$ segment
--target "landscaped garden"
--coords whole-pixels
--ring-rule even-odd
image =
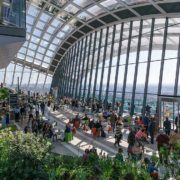
[[[55,154],[51,153],[52,145],[50,141],[46,139],[41,138],[29,133],[25,134],[20,131],[13,131],[8,128],[0,130],[0,179],[6,180],[23,179],[41,179],[45,180],[47,179],[54,180],[58,179],[71,180],[97,180],[95,179],[109,180],[124,179],[126,175],[137,180],[143,179],[148,180],[153,179],[150,175],[147,170],[147,164],[143,160],[138,162],[129,160],[123,161],[118,159],[118,158],[100,157],[95,153],[91,153],[86,161],[81,157],[72,157],[60,155]],[[170,154],[170,161],[166,166],[164,163],[163,168],[164,173],[163,175],[164,179],[169,179],[169,177],[173,177],[177,179],[180,172],[178,161],[180,153],[178,144],[175,152]],[[163,167],[159,163],[159,159],[153,155],[150,159],[159,167]]]

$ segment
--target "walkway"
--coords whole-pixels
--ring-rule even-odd
[[[97,150],[99,154],[104,154],[104,153],[109,156],[114,156],[117,152],[118,148],[114,147],[114,135],[113,133],[109,134],[106,132],[107,137],[105,138],[100,137],[94,138],[91,133],[91,131],[85,132],[80,129],[76,133],[72,141],[66,144],[70,144],[75,151],[76,152],[75,154],[80,156],[85,149],[88,148],[96,147]],[[69,109],[63,109],[56,111],[52,111],[52,109],[48,108],[46,116],[52,121],[56,121],[57,123],[57,127],[60,129],[64,129],[65,125],[68,121],[68,119],[73,117],[79,112],[73,111]],[[128,148],[127,137],[129,132],[127,129],[123,129],[123,138],[120,144],[124,151],[124,156],[127,157],[127,146]],[[156,143],[155,145],[148,144],[145,148],[145,156],[150,156],[154,153],[157,154],[156,147]],[[79,116],[83,116],[82,112]]]

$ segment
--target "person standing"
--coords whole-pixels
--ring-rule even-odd
[[[179,115],[175,118],[175,122],[177,133],[179,131],[180,125],[180,114],[178,114]]]
[[[168,118],[167,116],[166,119],[163,124],[163,125],[166,135],[169,135],[170,136],[171,127],[171,123]]]
[[[36,117],[40,116],[39,115],[39,107],[38,103],[36,103],[35,108]]]
[[[112,112],[111,116],[110,114],[110,118],[111,126],[114,133],[115,128],[115,124],[116,124],[117,117],[115,113],[116,112]]]
[[[14,110],[15,120],[17,123],[19,121],[20,115],[20,110],[18,106],[16,106]]]
[[[153,118],[151,118],[150,121],[148,128],[148,129],[150,136],[151,140],[151,144],[154,144],[154,140],[155,126],[155,122]]]
[[[148,130],[150,121],[148,117],[146,115],[143,119],[144,127],[146,129],[147,135],[148,137]]]
[[[41,112],[44,117],[45,107],[45,103],[43,102],[42,101],[40,105],[41,109]]]
[[[128,153],[128,157],[131,153],[132,155],[132,147],[134,146],[135,142],[135,133],[131,127],[129,130],[130,131],[127,139],[128,145],[128,150],[127,148]]]
[[[122,117],[118,117],[118,119],[116,123],[115,139],[114,147],[115,145],[116,147],[116,143],[119,147],[120,145],[120,141],[122,138],[122,132],[123,124],[121,118]]]
[[[167,134],[163,134],[163,132],[160,132],[160,133],[157,137],[156,139],[158,152],[159,154],[160,162],[162,163],[164,157],[165,162],[167,162],[168,156],[169,144],[169,140],[170,140],[168,135]],[[161,149],[163,148],[166,149],[167,153],[166,156],[163,156]]]

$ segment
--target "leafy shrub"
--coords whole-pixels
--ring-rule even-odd
[[[9,97],[9,89],[7,88],[0,88],[0,100],[3,100]]]
[[[93,154],[85,164],[81,157],[72,157],[60,155],[55,154],[51,153],[52,145],[48,140],[35,136],[32,134],[24,134],[23,132],[17,131],[12,132],[7,128],[0,131],[0,179],[4,180],[9,179],[13,180],[18,179],[27,180],[32,179],[39,180],[43,179],[44,180],[95,180],[122,180],[124,176],[128,173],[133,173],[135,180],[151,180],[150,176],[146,169],[146,166],[144,166],[140,163],[130,161],[122,162],[112,158],[99,158]],[[172,172],[171,170],[170,174],[174,174],[174,178],[178,172]],[[155,157],[151,158],[154,159]]]

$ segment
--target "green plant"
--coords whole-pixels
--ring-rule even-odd
[[[123,162],[113,158],[108,157],[106,158],[100,158],[95,154],[90,155],[89,159],[85,163],[81,157],[74,157],[59,155],[51,153],[52,144],[47,140],[32,134],[25,134],[19,131],[12,131],[12,129],[16,127],[10,127],[12,128],[7,128],[0,131],[0,179],[22,179],[24,180],[29,179],[58,180],[56,179],[69,180],[109,180],[113,179],[122,180],[124,176],[128,173],[132,173],[135,180],[152,180],[147,170],[147,166],[140,162],[132,162],[131,160],[123,161]],[[163,176],[164,179],[171,177],[176,177],[180,172],[177,168],[179,155],[174,152],[170,154],[170,163],[162,167],[165,169]],[[157,157],[154,154],[151,159],[152,161],[157,162],[159,161]]]
[[[14,179],[17,177],[20,179],[30,179],[28,178],[37,179],[42,179],[40,178],[46,179],[47,175],[45,171],[44,170],[44,161],[48,156],[51,145],[49,142],[38,137],[36,137],[32,134],[23,134],[22,132],[18,131],[14,133],[11,132],[9,128],[8,128],[1,131],[0,134],[0,179],[3,179],[5,177],[8,179]]]
[[[9,89],[5,88],[0,88],[0,100],[3,100],[9,97]]]

